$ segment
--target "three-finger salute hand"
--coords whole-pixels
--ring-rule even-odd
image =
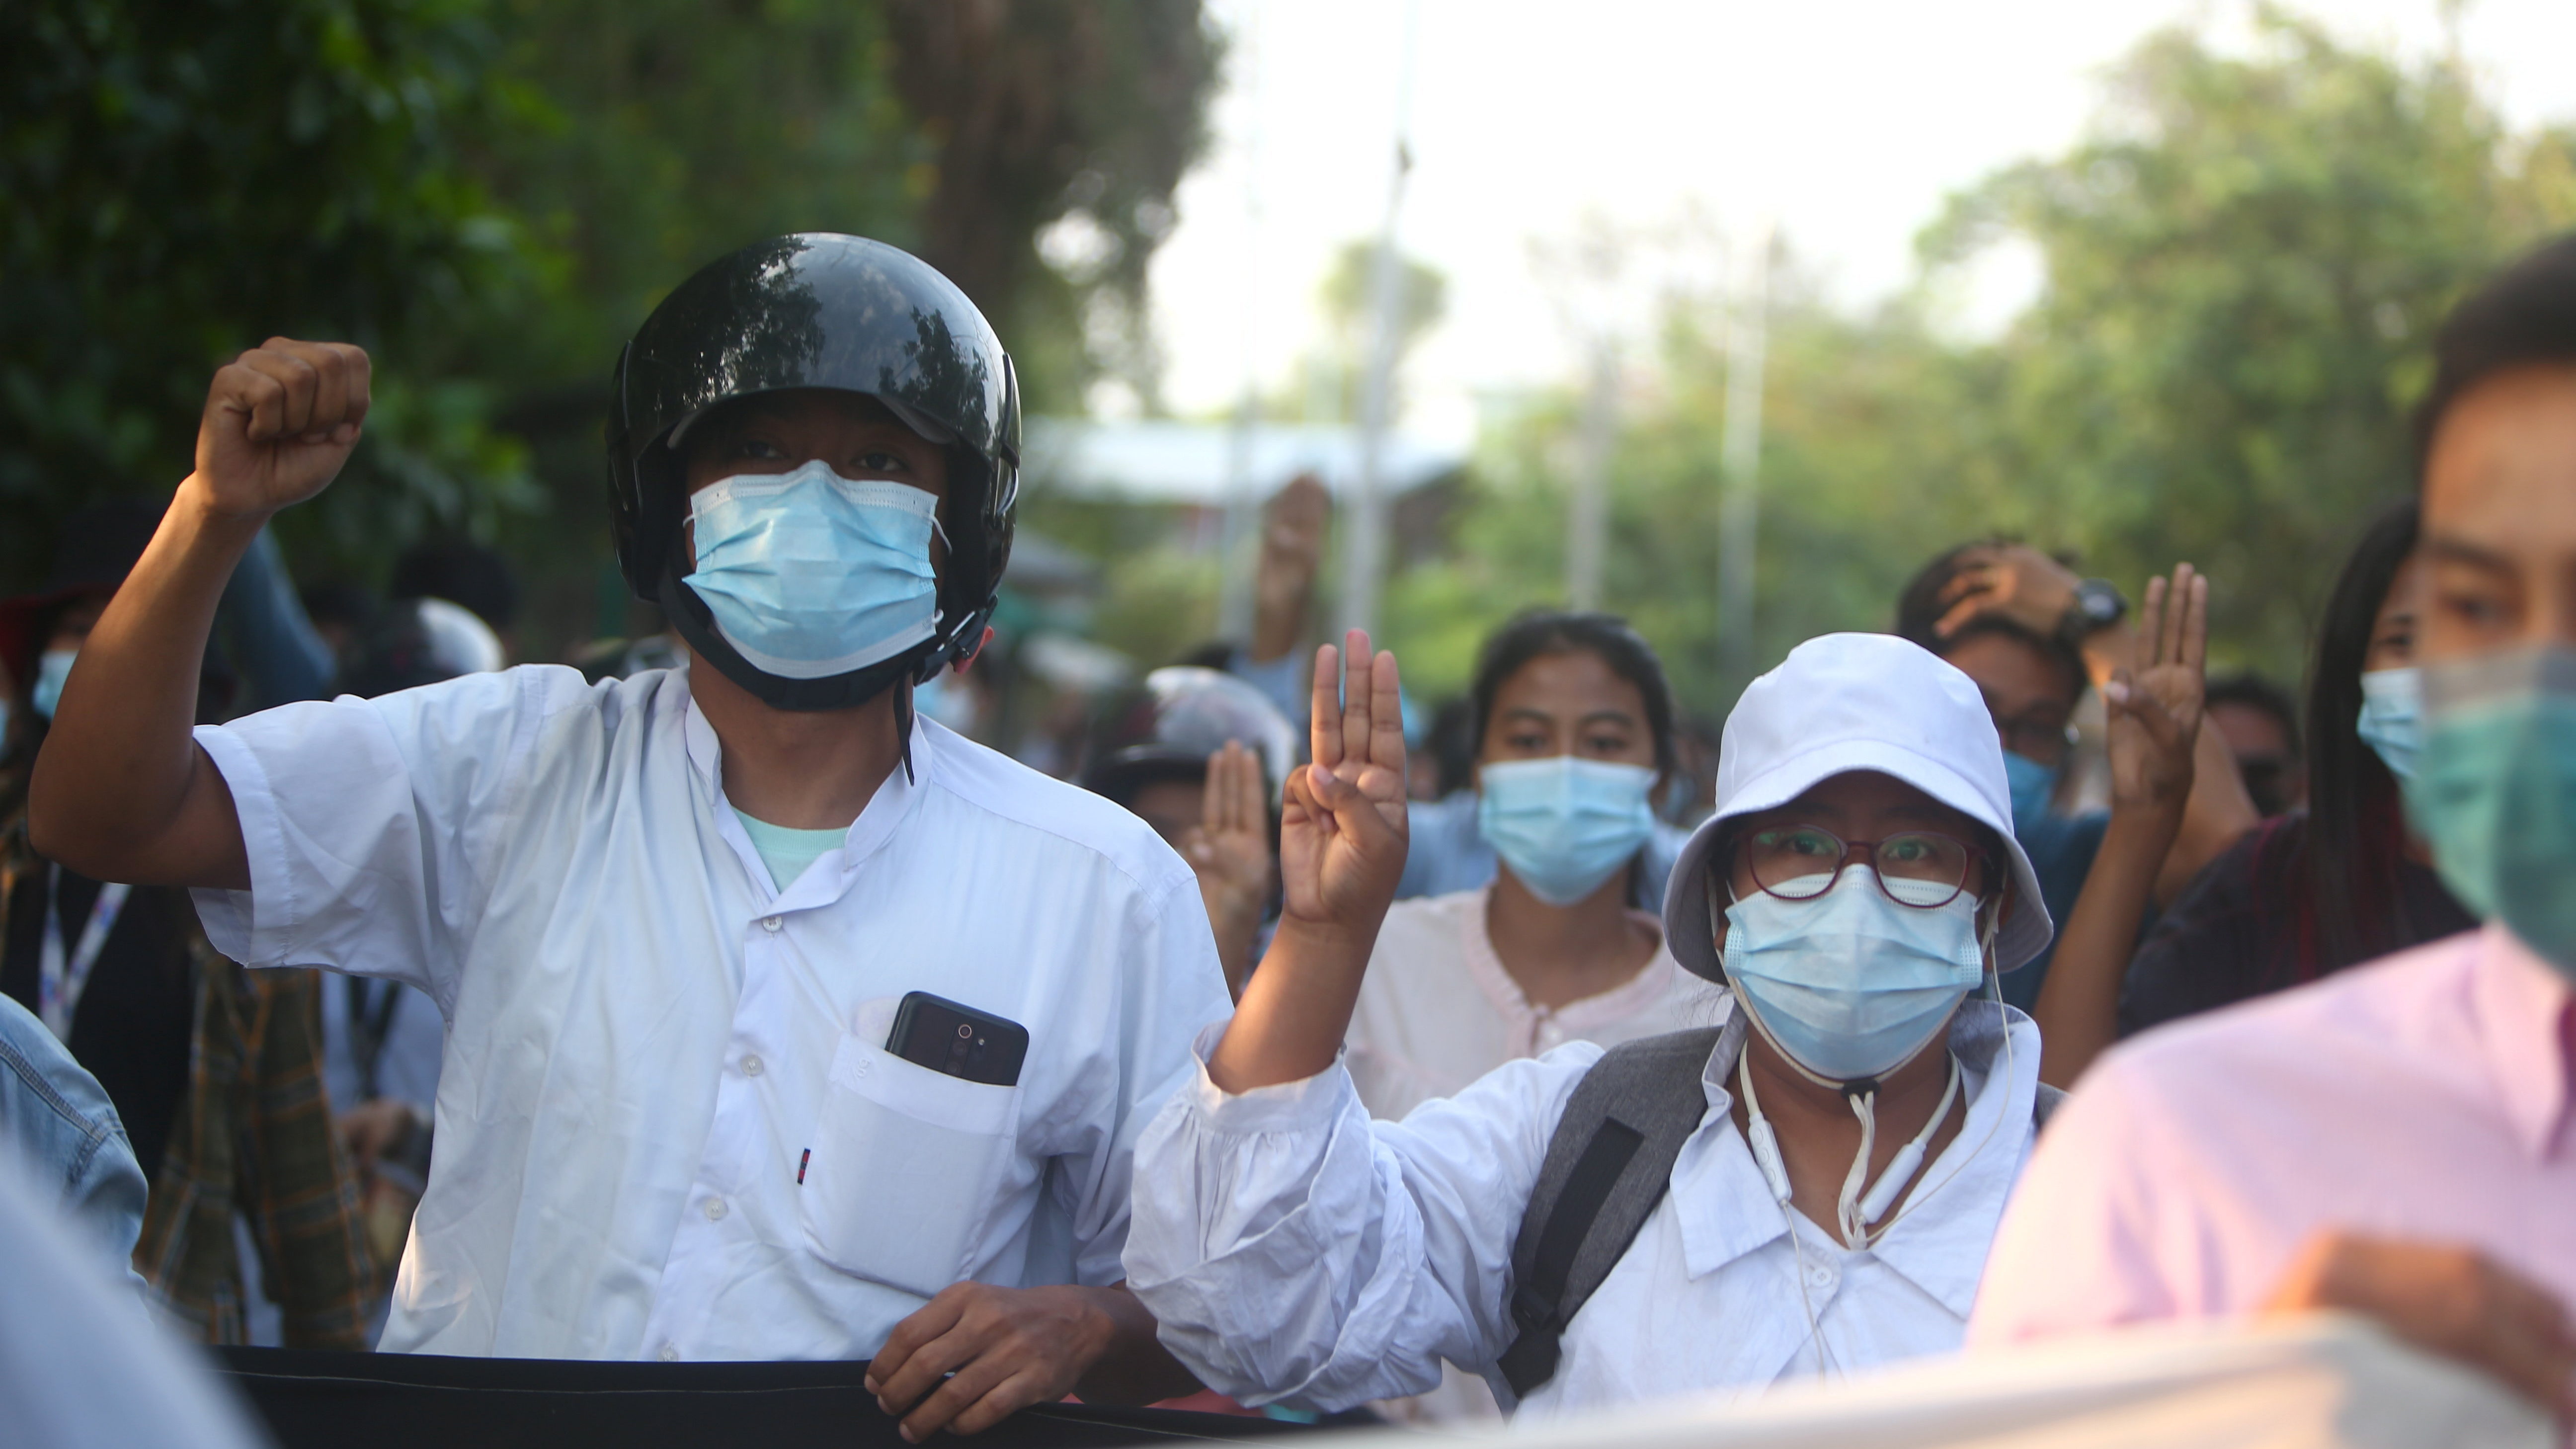
[[[370,360],[363,349],[348,343],[306,342],[276,336],[218,370],[209,391],[196,446],[195,477],[217,511],[260,518],[319,493],[341,469],[358,439],[370,402]]]
[[[2194,782],[2194,747],[2204,712],[2208,582],[2187,563],[2176,566],[2170,582],[2160,577],[2149,580],[2138,621],[2139,666],[2117,670],[2103,693],[2107,717],[2114,808],[2142,806],[2181,812]]]
[[[1310,729],[1313,763],[1290,774],[1283,811],[1280,856],[1287,918],[1305,926],[1374,935],[1401,877],[1407,843],[1406,768],[1397,665],[1392,653],[1372,652],[1367,634],[1353,629],[1341,651],[1328,644],[1318,650]]]

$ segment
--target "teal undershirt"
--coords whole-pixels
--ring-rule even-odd
[[[756,819],[736,808],[735,813],[771,876],[774,890],[784,891],[821,855],[840,846],[847,836],[847,828],[812,830],[782,827]]]

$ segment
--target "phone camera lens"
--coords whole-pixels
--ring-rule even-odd
[[[961,1024],[956,1028],[957,1036],[962,1040],[971,1038],[973,1034],[973,1028],[971,1024]]]

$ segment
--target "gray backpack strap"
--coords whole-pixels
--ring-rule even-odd
[[[2051,1117],[2066,1098],[2067,1092],[2044,1083],[2037,1084],[2033,1116],[2034,1124],[2037,1128],[2045,1129]]]
[[[1722,1029],[1707,1028],[1628,1042],[1606,1053],[1578,1084],[1555,1128],[1514,1245],[1511,1316],[1520,1331],[1497,1365],[1517,1396],[1524,1399],[1554,1376],[1564,1329],[1627,1250],[1666,1190],[1672,1164],[1709,1109],[1701,1079]]]

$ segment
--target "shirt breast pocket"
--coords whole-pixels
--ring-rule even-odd
[[[968,1254],[988,1220],[1015,1134],[1020,1089],[967,1081],[925,1068],[884,1050],[863,1019],[862,1031],[845,1033],[835,1054],[799,1192],[800,1218],[810,1247],[825,1263],[855,1276],[928,1298],[966,1276]]]

